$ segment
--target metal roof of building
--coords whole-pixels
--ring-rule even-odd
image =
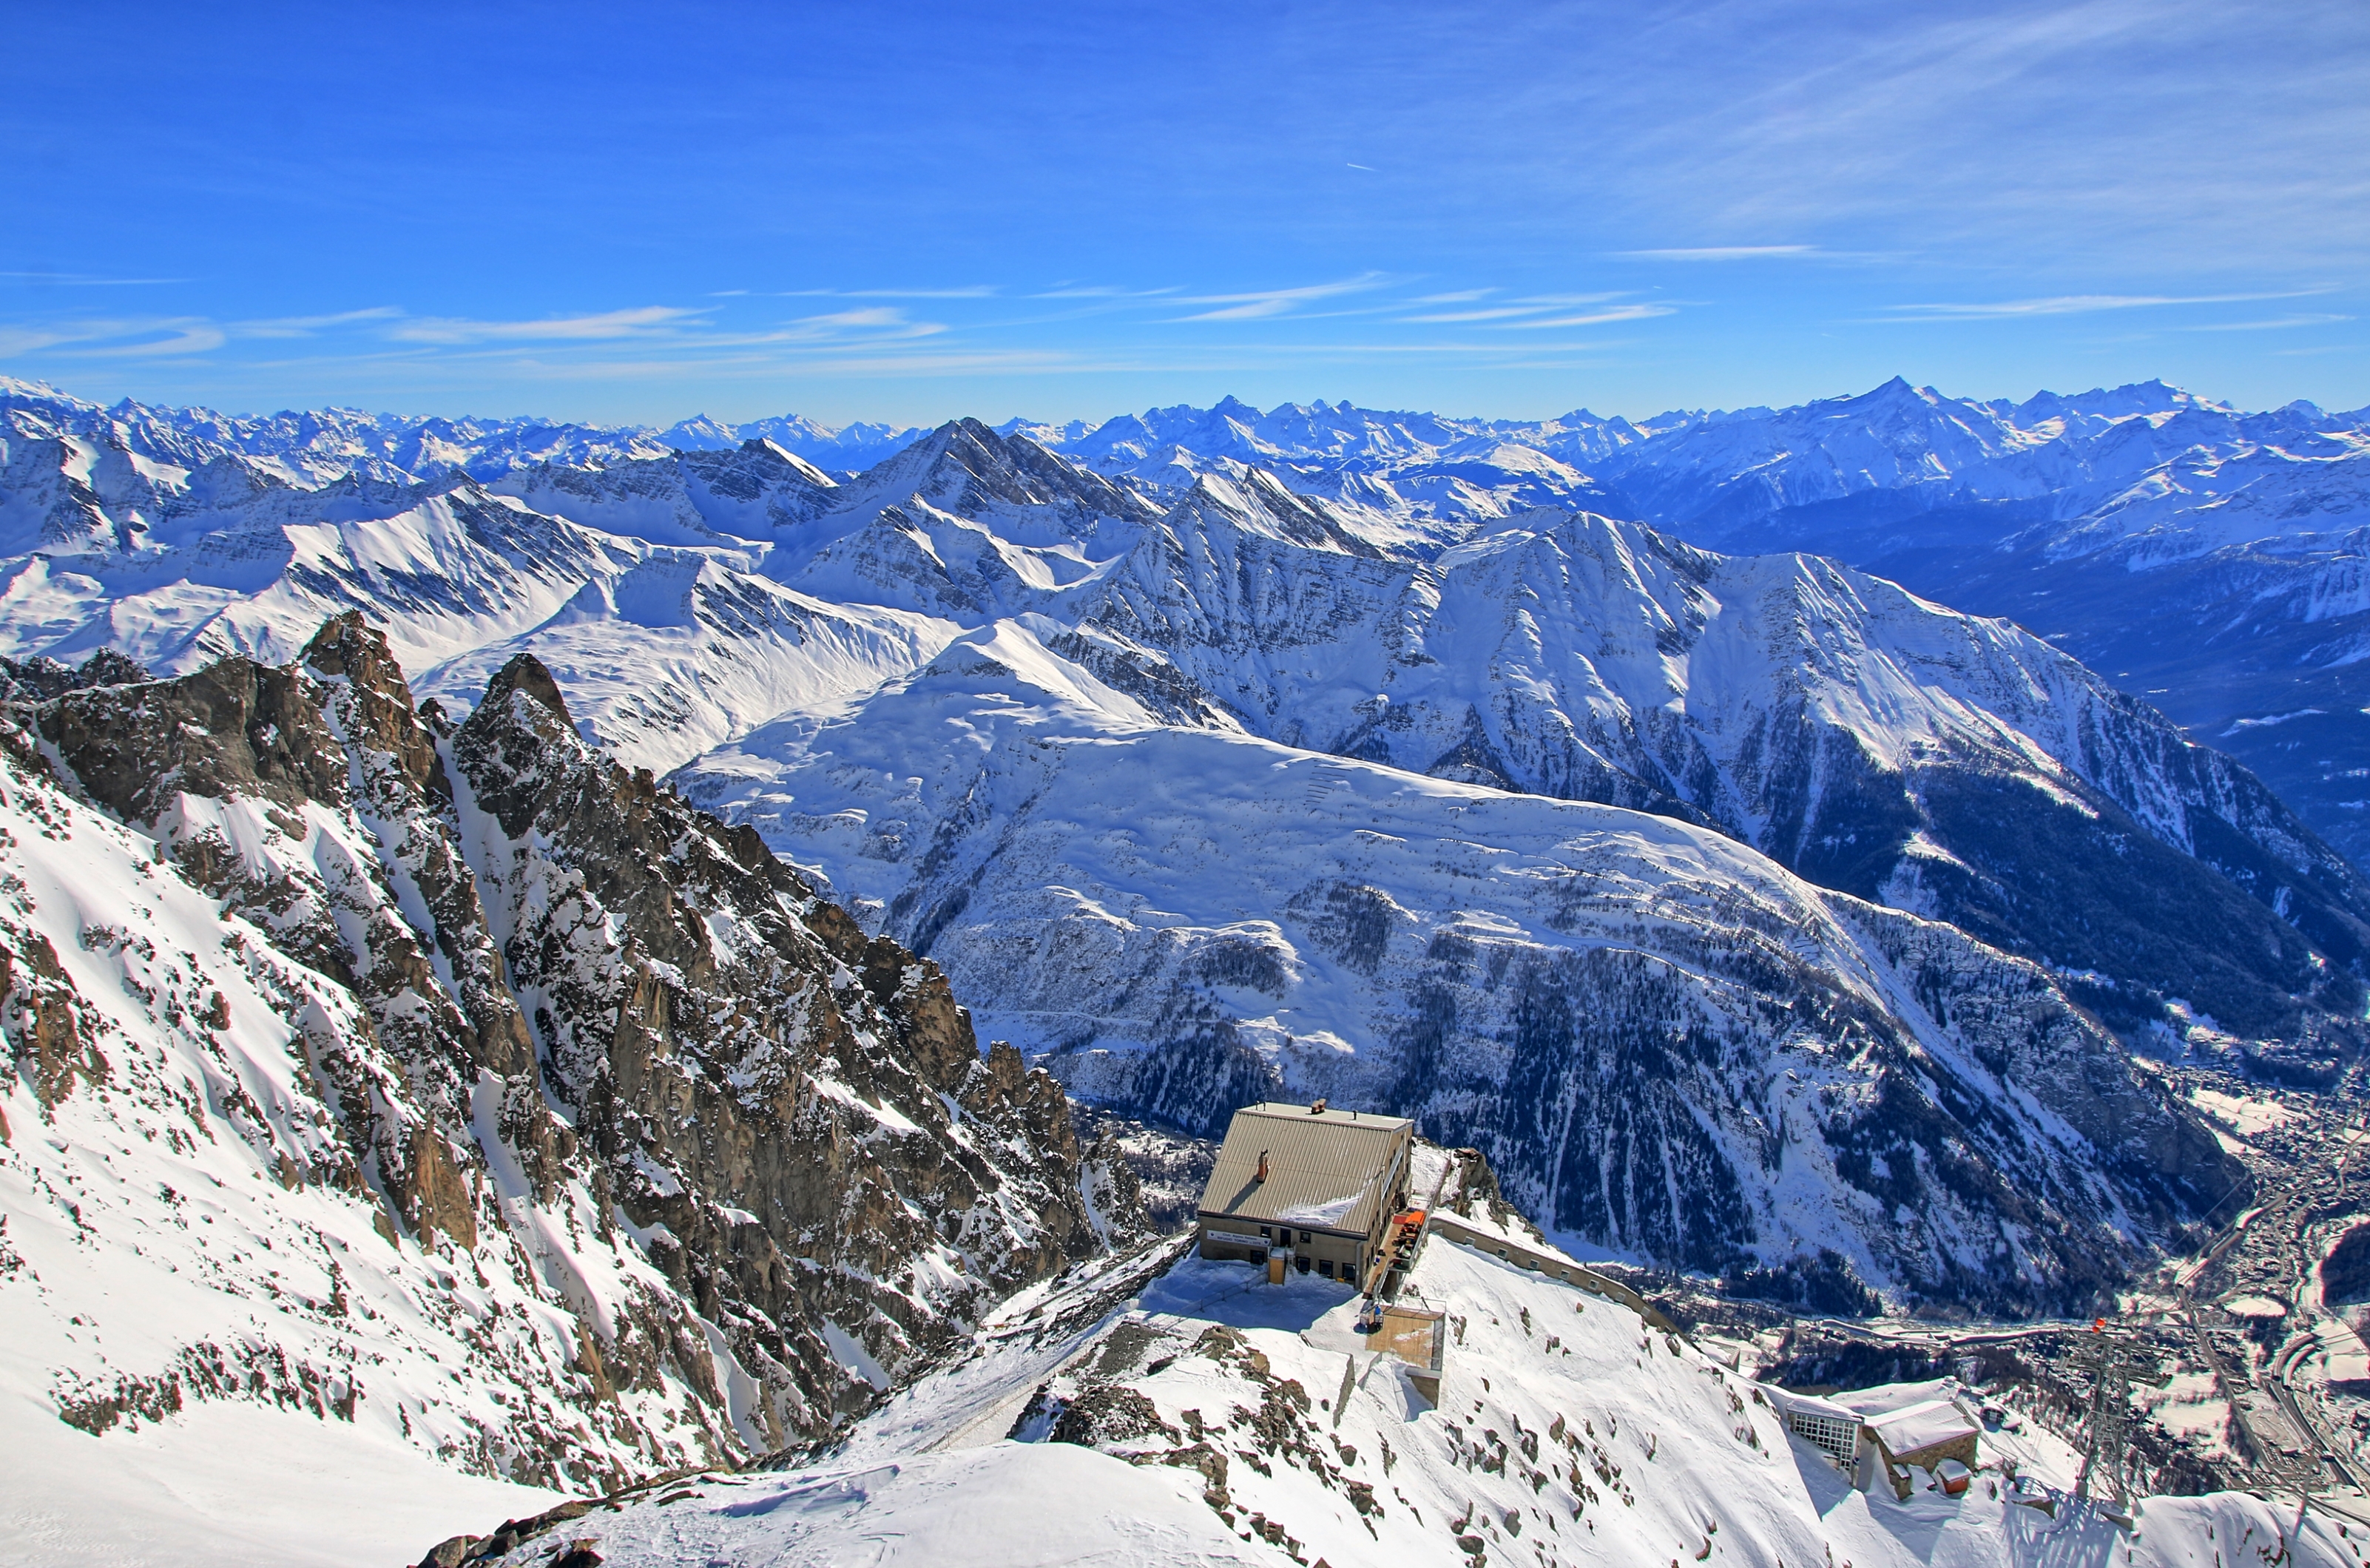
[[[1236,1111],[1200,1205],[1202,1213],[1354,1234],[1370,1233],[1390,1194],[1381,1190],[1396,1145],[1412,1133],[1409,1119],[1282,1103],[1263,1103]],[[1269,1158],[1269,1178],[1264,1183],[1256,1179],[1261,1152]]]

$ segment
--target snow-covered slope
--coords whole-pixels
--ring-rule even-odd
[[[1536,423],[1375,413],[1342,405],[1157,409],[1086,427],[1024,427],[1031,435],[1101,470],[1177,487],[1228,463],[1265,463],[1299,490],[1402,521],[1420,552],[1528,505],[1555,505],[1645,520],[1698,544],[1743,555],[1803,550],[1836,557],[1962,608],[2013,617],[2161,706],[2197,737],[2237,753],[2358,865],[2370,852],[2359,759],[2370,738],[2369,623],[2354,602],[2363,572],[2370,411],[2329,412],[2302,402],[2251,414],[2155,382],[2015,402],[1960,399],[1897,379],[1868,393],[1787,409],[1662,414],[1635,425],[1580,412]]]
[[[1083,595],[1083,622],[1151,651],[1250,731],[1292,744],[1507,789],[1665,811],[1719,827],[1823,884],[1961,923],[2004,945],[2137,987],[2120,1016],[2145,1015],[2180,995],[2247,1035],[2297,1035],[2316,1014],[2353,1012],[2350,978],[2324,997],[2327,957],[2353,975],[2370,957],[2370,886],[2248,775],[2045,643],[2002,623],[1968,617],[1812,557],[1714,557],[1637,525],[1558,513],[1528,513],[1425,562],[1354,558],[1332,540],[1287,533],[1203,486]]]
[[[465,712],[491,673],[517,651],[534,651],[565,674],[587,734],[632,763],[665,769],[789,708],[829,704],[912,667],[941,647],[955,628],[899,609],[823,603],[761,574],[773,520],[802,496],[831,494],[829,481],[780,455],[762,450],[639,462],[609,472],[538,467],[510,480],[552,512],[457,476],[419,486],[346,478],[315,491],[283,486],[228,457],[192,476],[104,465],[104,454],[82,442],[15,442],[0,472],[0,520],[15,519],[25,552],[0,562],[0,653],[77,660],[99,646],[125,652],[151,669],[181,674],[233,653],[276,663],[293,658],[326,617],[359,607],[385,630],[420,692]],[[719,531],[737,525],[754,540]]]
[[[2275,1041],[2298,1071],[2319,1071],[2350,1036],[2370,933],[2360,879],[2249,778],[2040,642],[1810,559],[1715,557],[1595,513],[1527,513],[1463,532],[1398,511],[1299,494],[1291,480],[1224,456],[1163,505],[1028,441],[957,420],[864,474],[834,478],[764,443],[597,467],[522,467],[490,488],[458,475],[421,486],[351,477],[314,491],[278,483],[236,456],[174,470],[76,434],[13,444],[8,491],[40,545],[7,563],[5,630],[13,655],[118,647],[174,671],[229,651],[287,660],[322,616],[352,605],[383,622],[419,686],[457,716],[517,653],[533,653],[564,688],[579,734],[654,770],[689,763],[716,803],[775,822],[864,810],[860,837],[909,847],[941,834],[985,844],[1033,810],[1031,794],[948,794],[908,814],[901,784],[978,743],[1017,757],[999,729],[958,713],[910,719],[949,673],[1012,655],[1030,689],[1001,699],[1027,711],[1045,690],[1091,714],[1091,733],[1185,728],[1484,787],[1645,808],[1720,831],[1824,886],[1951,922],[2053,970],[2076,998],[2145,1044]],[[822,847],[800,824],[774,839],[880,905],[869,918],[953,955],[988,906],[940,875],[962,857],[915,852],[915,909],[866,884],[855,863],[907,857]],[[1224,1052],[1196,1066],[1171,1020],[1158,1035],[1166,1088],[1122,1063],[1099,1091],[1199,1124],[1263,1081]],[[1458,432],[1329,408],[1259,440],[1377,460]],[[815,780],[805,750],[823,725],[882,778]],[[1392,862],[1363,882],[1409,908],[1437,905],[1426,864]],[[1370,1048],[1401,1016],[1373,998],[1319,1027]],[[1663,1255],[1608,1199],[1567,1223]],[[733,792],[776,767],[803,771],[786,812]],[[1284,921],[1298,882],[1212,919]],[[1415,1105],[1440,1090],[1430,1078],[1372,1085]],[[1618,446],[1628,453],[1711,427],[1694,419]],[[1730,1256],[1699,1235],[1671,1254],[1722,1267]],[[2123,429],[2107,412],[2054,409],[2050,421]],[[1732,1160],[1749,1207],[1768,1196],[1751,1161]],[[1000,1008],[1018,979],[983,969],[983,997]],[[1546,1178],[1543,1145],[1508,1165]],[[1474,1081],[1511,1094],[1504,1072],[1474,1066]],[[1887,1271],[1945,1290],[1944,1272]],[[1221,1009],[1224,1032],[1261,1015]]]
[[[418,1478],[423,1458],[467,1474],[571,1491],[824,1435],[969,1335],[972,1320],[1014,1287],[1124,1238],[1130,1216],[1075,1143],[1062,1094],[1007,1049],[985,1058],[935,968],[860,931],[762,848],[586,747],[533,660],[507,665],[468,723],[434,729],[417,714],[384,641],[350,615],[282,668],[233,659],[178,680],[78,687],[0,721],[0,1424],[11,1454],[71,1445],[82,1499],[222,1482],[174,1432],[239,1434],[263,1457],[317,1447],[331,1473]],[[46,1530],[41,1501],[11,1493],[7,1530]],[[142,1501],[144,1530],[174,1518]]]
[[[708,1562],[958,1562],[987,1568],[1141,1562],[1470,1568],[1476,1562],[1854,1564],[1856,1568],[2031,1568],[2077,1562],[2192,1568],[2253,1552],[2307,1568],[2353,1563],[2352,1540],[2330,1521],[2242,1493],[2146,1499],[2128,1535],[2096,1507],[2054,1496],[2048,1512],[2019,1504],[2071,1480],[2042,1467],[2011,1488],[1993,1457],[1966,1493],[1858,1492],[1817,1450],[1788,1434],[1762,1386],[1685,1340],[1653,1330],[1630,1309],[1436,1237],[1427,1241],[1400,1299],[1444,1314],[1445,1351],[1436,1405],[1412,1388],[1396,1357],[1366,1347],[1343,1287],[1308,1278],[1270,1287],[1249,1265],[1183,1260],[1152,1281],[1091,1276],[1014,1303],[971,1359],[915,1386],[829,1456],[739,1475],[704,1474],[664,1491],[533,1523],[504,1539],[489,1516],[468,1525],[491,1563],[541,1561],[578,1548],[616,1568],[667,1568]]]
[[[782,720],[677,775],[686,793],[821,871],[860,919],[935,957],[990,1032],[1041,1053],[1075,1090],[1180,1124],[1214,1128],[1248,1100],[1317,1095],[1420,1115],[1435,1135],[1485,1147],[1517,1197],[1558,1229],[1628,1253],[1718,1272],[1749,1258],[1781,1265],[1832,1249],[1893,1292],[2025,1307],[2086,1297],[2104,1276],[2221,1193],[2215,1146],[2039,968],[1984,948],[1950,928],[1819,891],[1728,837],[1665,817],[1499,790],[1285,747],[1215,721],[1199,729],[1161,722],[1157,680],[1128,681],[1123,653],[1098,674],[1054,650],[1083,641],[1058,622],[1030,616],[967,633],[922,672],[836,718]]]
[[[513,469],[489,486],[497,492],[519,497],[535,510],[611,533],[667,544],[704,545],[769,540],[781,531],[833,510],[841,502],[836,480],[769,441],[754,440],[725,452],[691,451],[593,467],[546,464]]]

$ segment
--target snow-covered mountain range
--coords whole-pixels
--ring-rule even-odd
[[[1635,423],[1579,411],[1543,422],[1464,420],[1325,405],[1155,409],[1087,428],[1027,427],[1031,434],[1100,471],[1166,482],[1236,462],[1263,463],[1308,493],[1422,519],[1487,518],[1523,503],[1572,505],[1645,521],[1698,545],[1741,554],[1800,549],[1833,556],[1966,610],[2008,617],[2073,652],[2133,695],[2147,697],[2196,736],[2240,756],[2356,863],[2370,858],[2370,790],[2364,788],[2370,635],[2362,599],[2370,502],[2370,409],[2331,413],[2305,402],[2251,414],[2155,383],[2011,402],[1954,398],[1897,379],[1867,394],[1781,409],[1666,413]]]
[[[2194,736],[2243,759],[2357,864],[2370,856],[2370,799],[2362,767],[2370,732],[2370,625],[2363,592],[2370,539],[2370,415],[2326,413],[2304,403],[2249,415],[2151,385],[2072,399],[2039,399],[1986,421],[1978,407],[1893,384],[1867,396],[1765,420],[1749,446],[1713,452],[1708,429],[1674,441],[1659,472],[1674,475],[1690,445],[1697,476],[1652,491],[1635,469],[1620,480],[1646,517],[1723,550],[1808,549],[1837,556],[1967,610],[2008,617],[2042,634],[2179,721]]]
[[[1254,467],[1363,519],[1369,536],[1417,553],[1435,552],[1517,511],[1547,505],[1644,521],[1695,544],[1736,554],[1801,549],[1833,556],[1963,610],[2008,617],[2074,654],[2127,693],[2150,699],[2195,737],[2243,759],[2342,854],[2370,861],[2370,793],[2361,758],[2370,733],[2370,614],[2364,598],[2370,409],[2330,413],[2305,402],[2251,414],[2155,383],[2017,401],[1958,399],[1897,379],[1870,393],[1782,409],[1669,412],[1634,422],[1580,410],[1540,421],[1370,410],[1322,400],[1260,410],[1233,399],[1054,425],[1013,419],[998,426],[1167,505],[1204,473],[1238,481]],[[315,484],[345,473],[416,481],[465,471],[488,483],[539,464],[610,467],[681,452],[727,452],[758,439],[836,477],[875,465],[926,433],[877,425],[823,426],[793,415],[730,425],[702,417],[665,429],[601,429],[520,420],[429,420],[334,410],[250,419],[127,403],[108,409],[0,378],[0,404],[21,428],[75,432],[97,444],[98,474],[145,461],[191,469],[232,453],[282,478]]]
[[[95,1442],[106,1477],[200,1429],[374,1474],[433,1464],[503,1483],[578,1489],[828,1439],[915,1472],[910,1485],[818,1470],[764,1510],[804,1529],[1041,1461],[922,1458],[968,1378],[1043,1380],[1081,1352],[1162,1375],[1105,1287],[1174,1295],[1192,1273],[1145,1274],[1133,1182],[1113,1142],[1080,1147],[1063,1092],[1204,1134],[1244,1101],[1284,1093],[1401,1112],[1487,1157],[1506,1193],[1570,1247],[1754,1281],[1811,1311],[1860,1301],[2019,1314],[2090,1309],[2248,1181],[2155,1061],[2188,1054],[2313,1084],[2361,1048],[2370,888],[2273,790],[2049,641],[1812,555],[1717,553],[1631,516],[1622,485],[1575,467],[1705,438],[1720,419],[1479,429],[1343,409],[1144,416],[1165,457],[1129,431],[1003,432],[957,420],[859,468],[811,458],[764,432],[711,446],[616,432],[91,408],[12,386],[0,421],[0,1021],[14,1069],[0,1104],[0,1416],[13,1447]],[[1426,1425],[1394,1510],[1346,1450],[1167,1517],[1173,1540],[1211,1557],[1347,1530],[1419,1559],[1524,1528],[1519,1498],[1436,1528],[1473,1447],[1465,1418]],[[1176,1427],[1213,1377],[1266,1409],[1273,1369],[1223,1337],[1062,1464]],[[1727,1515],[1656,1486],[1615,1533],[1660,1552],[1699,1516],[1790,1553],[1811,1539],[1782,1469],[1766,1506]],[[1540,1305],[1451,1252],[1429,1278],[1476,1327],[1475,1354],[1529,1367],[1502,1318]],[[1706,1390],[1655,1376],[1621,1396],[1684,1424]],[[683,1516],[645,1513],[600,1547],[657,1558]],[[2053,414],[2100,442],[2149,413]],[[1982,1551],[2016,1562],[2014,1512],[1994,1512]],[[1615,1368],[1629,1331],[1562,1341]]]
[[[828,427],[791,414],[731,426],[700,415],[666,428],[592,426],[527,418],[403,416],[341,408],[243,417],[200,409],[147,406],[127,398],[107,408],[60,394],[49,386],[0,375],[0,412],[18,414],[52,429],[111,441],[146,461],[193,469],[223,455],[235,455],[288,482],[315,486],[349,474],[367,479],[420,480],[462,471],[485,479],[535,464],[604,465],[629,459],[663,457],[674,451],[730,451],[751,440],[765,440],[833,468],[861,469],[903,447],[925,432],[877,424]]]
[[[1102,476],[1021,437],[956,421],[859,475],[834,476],[771,444],[397,483],[352,478],[305,491],[227,452],[190,469],[18,411],[6,471],[17,532],[0,626],[14,654],[75,659],[103,648],[188,674],[227,655],[290,662],[326,617],[360,606],[442,710],[457,717],[522,653],[550,672],[581,735],[757,831],[873,929],[939,960],[984,1019],[1085,1095],[1191,1128],[1269,1092],[1325,1092],[1407,1111],[1489,1150],[1513,1190],[1560,1231],[1633,1255],[1705,1269],[1789,1267],[1827,1253],[1896,1295],[2030,1307],[2083,1299],[2219,1193],[2213,1151],[2124,1052],[2209,1049],[2310,1080],[2355,1043],[2370,918],[2362,879],[2248,774],[2042,641],[1813,559],[1714,556],[1639,525],[1559,508],[1451,520],[1329,502],[1233,457],[1176,491]],[[1987,1172],[1962,1189],[1930,1178],[1949,1147]],[[1952,1215],[1939,1229],[1902,1228],[1886,1216],[1904,1203]]]

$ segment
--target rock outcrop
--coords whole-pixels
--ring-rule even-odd
[[[187,953],[189,997],[123,972],[140,1017],[119,1020],[61,965],[43,920],[80,920],[82,949],[162,944],[20,892],[0,948],[1,1024],[45,1115],[84,1084],[115,1084],[127,1116],[151,1090],[212,1140],[240,1139],[274,1182],[371,1210],[383,1242],[486,1293],[464,1355],[509,1419],[454,1443],[432,1393],[401,1409],[403,1433],[473,1469],[549,1483],[719,1460],[820,1439],[959,1342],[987,1303],[1142,1228],[1113,1149],[1081,1154],[1061,1088],[1002,1043],[984,1055],[937,966],[861,929],[742,827],[730,828],[581,741],[549,672],[527,656],[504,666],[466,724],[414,702],[383,636],[353,613],[330,620],[292,665],[232,658],[175,680],[61,681],[12,733],[8,809],[30,812],[61,785],[125,828],[131,873],[210,898],[218,951]],[[194,1066],[190,1101],[172,1078],[175,1049],[272,1055],[274,1036],[300,1070],[276,1085]],[[153,1024],[165,1044],[137,1046],[130,1079],[107,1058]],[[132,1378],[150,1391],[197,1386],[170,1370]],[[94,1370],[65,1383],[112,1388]]]

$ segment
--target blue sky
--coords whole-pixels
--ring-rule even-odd
[[[798,411],[826,421],[1100,417],[1156,403],[1329,399],[1510,416],[1780,403],[1864,389],[1896,373],[1967,396],[2018,396],[2157,376],[2247,405],[2370,403],[2370,12],[2355,0],[2258,6],[2130,0],[2047,5],[1320,5],[298,6],[14,6],[0,70],[0,371],[88,395],[258,410],[313,405],[654,422]]]

